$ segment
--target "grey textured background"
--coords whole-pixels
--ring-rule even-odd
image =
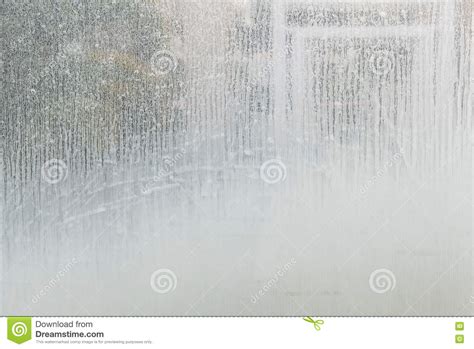
[[[470,1],[213,1],[2,1],[1,72],[1,244],[0,315],[472,315],[474,308],[472,238],[472,102],[470,98],[472,5]]]

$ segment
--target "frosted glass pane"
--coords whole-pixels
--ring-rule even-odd
[[[471,37],[472,5],[470,1],[340,1],[252,0],[200,1],[172,0],[20,1],[2,1],[0,202],[1,262],[0,315],[469,315],[473,314],[472,166]]]

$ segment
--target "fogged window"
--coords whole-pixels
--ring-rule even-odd
[[[191,315],[464,315],[471,314],[472,254],[471,140],[472,108],[470,100],[471,26],[472,3],[463,0],[403,1],[234,0],[6,1],[2,3],[1,176],[1,314]]]

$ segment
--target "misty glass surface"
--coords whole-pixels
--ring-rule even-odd
[[[6,0],[1,3],[0,232],[0,315],[473,315],[472,162],[471,39],[472,3],[468,0],[397,1],[197,0],[122,0],[20,1]]]

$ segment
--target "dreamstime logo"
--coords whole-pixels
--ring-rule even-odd
[[[296,264],[296,262],[295,258],[293,258],[280,268],[278,270],[271,279],[267,280],[261,289],[256,292],[255,294],[251,296],[251,303],[256,304],[259,300],[262,297],[274,286],[278,283],[281,279],[292,267],[292,266]]]
[[[377,269],[371,273],[369,279],[369,283],[370,287],[373,292],[381,294],[385,293],[394,289],[396,285],[396,280],[395,276],[391,270],[385,269]]]
[[[378,75],[387,75],[394,67],[394,62],[395,60],[393,54],[388,50],[375,50],[372,54],[369,60],[372,72]]]
[[[51,159],[44,163],[41,170],[42,173],[42,177],[44,181],[50,184],[56,184],[66,179],[68,174],[68,170],[67,166],[64,161],[57,159]]]
[[[154,179],[144,183],[136,183],[134,188],[135,194],[139,196],[143,195],[147,195],[151,193],[154,189],[158,189],[153,186],[153,182],[159,182],[163,178],[170,176],[174,167],[175,167],[178,161],[184,158],[185,151],[183,150],[176,154],[172,157],[166,156],[163,157],[161,167],[157,174],[152,178]]]
[[[277,159],[272,159],[263,163],[260,168],[260,176],[263,181],[269,184],[275,184],[282,181],[286,180],[287,171],[286,167],[284,163]]]
[[[25,335],[28,333],[28,329],[25,323],[21,322],[16,322],[12,327],[12,334],[16,337],[20,337]]]
[[[379,179],[396,163],[401,159],[402,159],[404,151],[401,148],[400,152],[395,153],[390,160],[385,163],[383,167],[378,169],[375,175],[370,178],[362,187],[360,191],[360,195],[365,195],[369,190],[376,182]]]
[[[31,317],[9,317],[7,320],[7,338],[13,342],[20,344],[25,342],[31,339]]]
[[[48,294],[49,291],[56,287],[63,277],[78,263],[76,259],[77,258],[72,258],[63,268],[56,273],[55,277],[49,280],[48,283],[41,288],[32,299],[32,303],[38,303],[41,298]]]
[[[168,156],[164,156],[162,160],[162,167],[156,176],[153,177],[154,181],[158,181],[163,177],[165,177],[171,174],[172,170],[175,166],[178,161],[183,159],[185,152],[186,151],[182,150],[172,157],[172,158]]]
[[[151,288],[156,292],[161,294],[165,294],[171,292],[175,290],[177,286],[177,277],[175,273],[171,270],[167,269],[158,269],[151,275],[150,282]]]
[[[175,56],[171,51],[167,50],[161,50],[156,52],[155,52],[151,58],[151,65],[154,72],[158,75],[165,75],[174,72],[176,69],[178,64]]]

